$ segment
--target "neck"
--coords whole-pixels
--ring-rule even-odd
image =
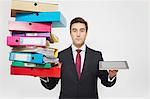
[[[84,44],[84,43],[80,45],[72,44],[77,48],[81,48]]]

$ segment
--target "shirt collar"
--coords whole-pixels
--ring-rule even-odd
[[[73,52],[77,50],[78,49],[82,50],[84,53],[86,49],[86,45],[84,44],[80,47],[82,48],[77,48],[76,46],[72,44],[73,45],[71,45]]]

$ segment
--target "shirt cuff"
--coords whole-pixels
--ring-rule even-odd
[[[110,79],[109,75],[108,77],[108,81],[110,82],[114,82],[113,81],[116,77],[115,75],[114,77]]]
[[[40,80],[41,80],[46,83],[50,81],[49,80],[48,77],[43,77],[45,78],[41,77],[40,76]]]

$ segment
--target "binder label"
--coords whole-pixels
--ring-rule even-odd
[[[30,44],[29,45],[31,44],[34,45],[45,45],[46,43],[46,38],[20,38],[20,43],[24,45],[24,44],[26,45]]]
[[[24,61],[30,60],[31,55],[27,54],[14,54],[14,59],[16,60],[20,60],[20,58],[23,62]]]

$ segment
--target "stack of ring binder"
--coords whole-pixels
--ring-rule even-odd
[[[59,10],[58,12],[58,4],[57,0],[56,0],[56,4],[55,2],[43,2],[39,0],[27,0],[29,1],[21,0],[12,0],[11,11],[11,17],[16,19],[14,20],[16,21],[9,21],[9,25],[8,29],[9,29],[11,35],[7,37],[7,45],[11,47],[13,49],[12,50],[9,55],[9,60],[12,61],[11,67],[10,71],[11,75],[26,75],[30,76],[49,77],[54,77],[59,78],[61,73],[61,66],[59,63],[58,53],[58,49],[56,48],[51,47],[51,43],[58,43],[59,41],[58,37],[53,34],[52,32],[52,28],[57,28],[66,27],[66,20],[65,18]]]

